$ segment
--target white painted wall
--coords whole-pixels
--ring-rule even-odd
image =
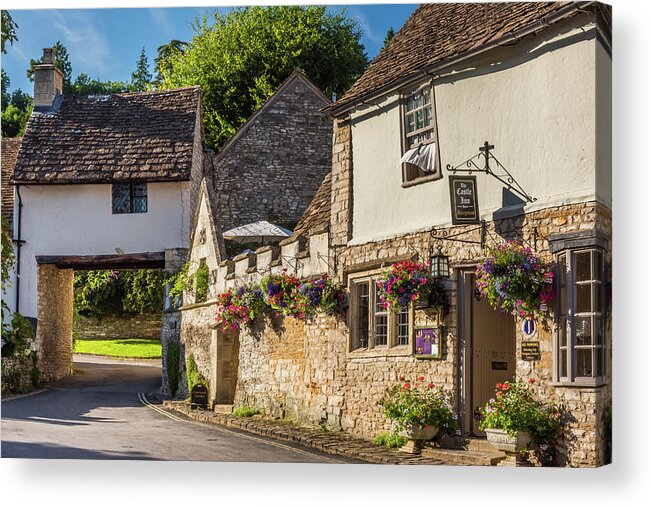
[[[191,213],[189,206],[189,182],[163,182],[147,184],[148,208],[147,213],[121,214],[112,214],[111,184],[43,185],[21,185],[20,190],[23,202],[22,215],[22,238],[25,242],[21,248],[20,312],[26,316],[36,317],[36,255],[92,255],[115,254],[118,247],[126,253],[154,252],[172,248],[187,247]]]
[[[596,188],[596,120],[595,105],[596,57],[603,59],[601,80],[609,80],[609,56],[597,51],[594,26],[575,19],[571,24],[553,28],[548,34],[510,48],[497,49],[434,81],[442,167],[460,164],[475,154],[485,140],[495,145],[494,155],[504,164],[528,193],[539,199],[525,207],[525,211],[598,199],[610,207],[611,195],[608,186],[610,166],[602,165],[600,192]],[[444,168],[444,178],[402,189],[400,111],[395,94],[352,112],[353,166],[353,245],[397,236],[410,232],[451,225],[448,173]],[[478,192],[482,218],[490,220],[493,212],[502,207],[502,184],[488,175],[477,174]]]

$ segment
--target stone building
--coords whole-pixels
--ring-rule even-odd
[[[477,410],[494,392],[496,382],[533,378],[539,395],[564,407],[564,424],[556,464],[567,466],[597,466],[607,462],[609,438],[605,413],[611,402],[611,321],[608,298],[611,246],[611,8],[595,2],[574,3],[426,4],[419,7],[351,89],[330,109],[334,119],[332,170],[300,222],[310,225],[276,247],[267,247],[219,264],[213,282],[216,293],[285,270],[302,277],[326,273],[348,289],[350,305],[342,318],[322,316],[306,322],[286,317],[280,326],[263,320],[236,332],[213,329],[202,367],[211,384],[214,402],[260,407],[268,414],[344,430],[368,438],[391,428],[377,403],[384,390],[401,377],[423,377],[450,390],[463,437],[481,437]],[[557,296],[546,318],[532,325],[493,309],[475,293],[475,269],[487,256],[482,246],[507,240],[524,241],[555,267]],[[374,280],[394,262],[408,258],[426,261],[436,255],[447,258],[451,273],[444,280],[451,304],[447,315],[411,306],[396,315],[378,306]],[[474,168],[477,202],[470,215],[453,215],[452,177]],[[439,330],[440,353],[423,359],[415,348],[416,328],[425,326]],[[215,395],[227,384],[230,396]],[[536,353],[522,351],[524,340]]]
[[[321,111],[332,103],[316,85],[297,68],[255,114],[236,132],[216,155],[206,157],[206,177],[215,189],[217,210],[223,230],[263,220],[292,229],[301,216],[331,165],[331,151],[332,123],[328,114]]]
[[[36,342],[43,381],[53,380],[71,373],[73,269],[164,268],[173,269],[184,254],[190,232],[191,214],[196,197],[191,190],[190,180],[201,181],[203,162],[200,88],[196,87],[151,92],[104,95],[62,95],[62,73],[56,66],[52,48],[46,48],[40,65],[35,66],[34,108],[18,151],[12,178],[14,199],[13,228],[16,247],[16,271],[19,275],[14,290],[19,293],[12,308],[33,321],[36,326]]]
[[[229,259],[221,232],[245,224],[265,220],[294,229],[331,166],[332,152],[332,123],[330,115],[322,110],[333,103],[297,68],[266,102],[235,134],[215,156],[207,152],[204,163],[204,177],[201,181],[188,252],[189,272],[194,273],[202,265],[206,266],[210,274],[208,292],[198,301],[195,292],[185,292],[179,323],[181,342],[181,357],[193,357],[200,371],[209,376],[213,344],[211,328],[215,318],[215,297],[218,293],[216,279],[220,268],[230,269],[239,261],[250,262],[255,257],[246,253]],[[220,352],[229,356],[221,362],[219,367],[226,370],[222,378],[237,379],[237,347],[220,343]],[[223,400],[232,400],[235,385],[220,383],[220,392],[212,394]],[[186,383],[181,381],[178,394],[185,394]],[[167,392],[168,380],[166,371],[163,380],[163,390]],[[177,339],[177,335],[169,335],[171,340]],[[230,275],[241,277],[239,272]],[[278,247],[267,247],[275,251]]]

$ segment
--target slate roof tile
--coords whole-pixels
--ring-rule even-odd
[[[15,165],[18,152],[23,138],[19,137],[12,138],[2,137],[0,157],[1,173],[0,185],[1,187],[1,196],[2,214],[8,219],[11,228],[13,217],[14,193],[13,186],[10,181]]]

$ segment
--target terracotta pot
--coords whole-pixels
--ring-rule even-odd
[[[521,451],[526,449],[531,440],[531,435],[527,432],[518,430],[514,436],[510,436],[505,430],[488,428],[485,431],[487,436],[487,440],[498,450],[508,453],[518,453]]]

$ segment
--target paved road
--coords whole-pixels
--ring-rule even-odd
[[[352,463],[346,458],[333,457],[312,450],[207,424],[191,421],[175,416],[170,417],[158,407],[148,406],[139,393],[157,392],[160,384],[160,365],[153,363],[84,358],[77,357],[74,365],[75,375],[57,383],[42,393],[2,402],[1,445],[1,457],[163,460],[286,462],[317,463]]]

